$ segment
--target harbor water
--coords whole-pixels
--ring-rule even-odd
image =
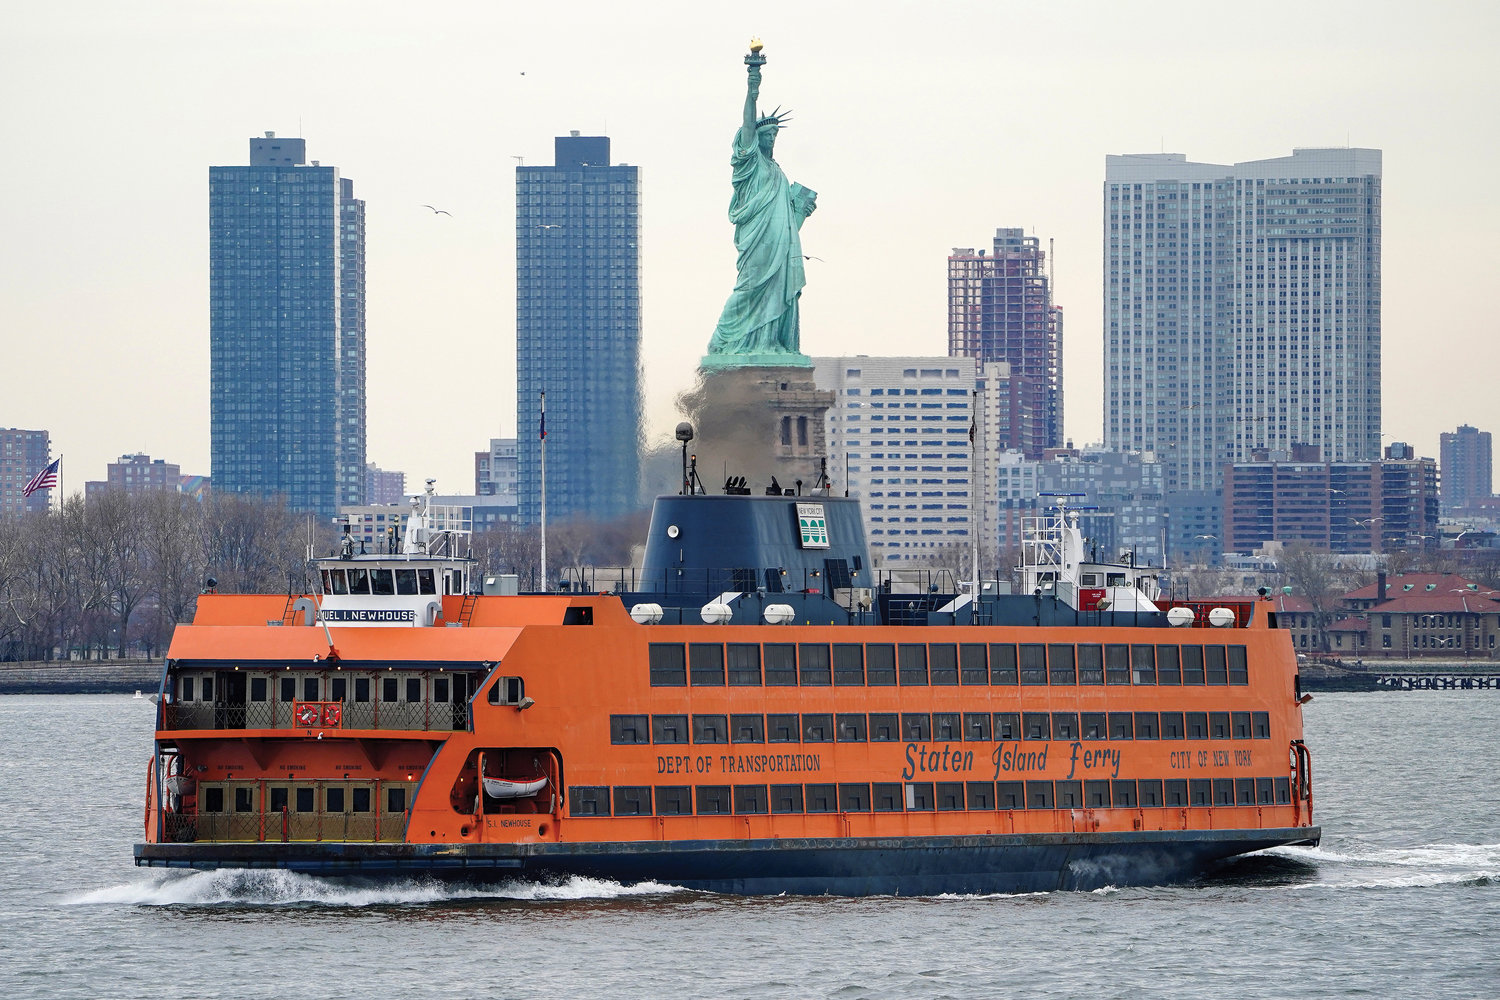
[[[1031,996],[1062,997],[1492,997],[1500,994],[1500,792],[1495,783],[1500,695],[1490,691],[1321,693],[1305,709],[1322,846],[1243,857],[1187,885],[1006,896],[735,898],[654,885],[623,886],[579,880],[549,887],[509,883],[456,888],[423,882],[368,884],[270,872],[167,873],[134,869],[130,852],[144,825],[142,801],[154,705],[128,696],[0,696],[0,996],[7,998],[308,998],[355,995],[411,997],[743,997],[890,998]]]

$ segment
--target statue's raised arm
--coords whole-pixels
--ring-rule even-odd
[[[759,40],[753,40],[747,57],[747,95],[731,158],[733,194],[729,210],[737,251],[737,280],[712,337],[701,367],[712,369],[751,366],[810,366],[812,361],[799,351],[799,299],[805,280],[799,230],[804,220],[815,209],[816,191],[789,182],[773,156],[777,133],[788,117],[778,109],[768,115],[757,112],[764,57]]]

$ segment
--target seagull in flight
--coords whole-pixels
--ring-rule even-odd
[[[815,256],[811,255],[803,255],[803,260],[817,260],[821,262],[826,262],[820,257]]]
[[[445,210],[439,209],[429,204],[425,204],[421,207],[427,207],[436,214],[446,215],[451,217],[451,213]]]
[[[545,229],[554,229],[563,228],[562,224],[539,224],[534,228]]]

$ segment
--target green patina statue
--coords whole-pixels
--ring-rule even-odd
[[[745,61],[748,67],[748,86],[741,127],[736,133],[731,161],[733,194],[729,210],[737,252],[737,279],[700,366],[709,370],[755,366],[811,367],[811,360],[799,350],[799,297],[805,284],[804,261],[800,240],[800,225],[815,210],[816,192],[789,181],[772,156],[777,132],[786,118],[780,111],[756,116],[762,68],[761,41],[754,39]]]

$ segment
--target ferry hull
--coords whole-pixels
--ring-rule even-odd
[[[1271,847],[1319,842],[1318,826],[1276,829],[1164,831],[1113,833],[745,841],[625,842],[609,844],[459,845],[305,843],[289,844],[137,844],[137,866],[195,869],[278,868],[324,876],[429,877],[461,881],[508,879],[549,880],[579,876],[631,883],[650,881],[707,891],[741,894],[933,895],[1080,890],[1181,881],[1226,858]]]

